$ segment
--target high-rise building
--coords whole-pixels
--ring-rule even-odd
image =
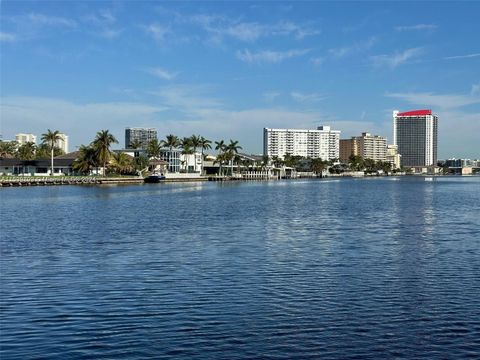
[[[339,159],[339,149],[340,131],[336,130],[331,130],[330,126],[320,126],[315,130],[293,129],[278,129],[264,128],[264,155],[271,157],[275,156],[282,159],[288,154],[294,156],[300,156],[314,158],[320,158],[324,160]]]
[[[348,161],[349,157],[352,155],[360,156],[365,159],[372,159],[376,161],[385,161],[387,145],[386,142],[386,138],[376,135],[372,135],[369,133],[365,132],[360,136],[353,137],[350,139],[344,139],[340,140],[340,160],[344,162]]]
[[[431,110],[415,110],[406,112],[393,111],[393,135],[394,145],[398,145],[398,152],[401,156],[401,166],[434,166],[437,162],[438,116],[433,114]]]
[[[69,137],[66,135],[62,133],[59,134],[59,139],[56,140],[55,145],[58,148],[62,150],[65,154],[69,152],[69,145],[68,141]]]
[[[145,150],[149,142],[157,138],[157,130],[154,128],[125,128],[125,148],[131,148],[133,144],[137,143],[141,146],[138,147]]]
[[[32,142],[36,144],[37,137],[33,134],[20,133],[15,135],[15,139],[19,144],[20,145],[24,144],[28,142]]]

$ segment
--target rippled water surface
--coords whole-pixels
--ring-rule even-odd
[[[0,359],[156,358],[189,359],[414,359],[480,359],[480,177],[447,177],[430,180],[410,177],[400,178],[289,181],[221,184],[214,183],[158,184],[129,186],[0,188],[1,214]]]

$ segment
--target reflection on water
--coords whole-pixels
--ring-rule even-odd
[[[480,322],[478,318],[480,283],[480,178],[439,178],[434,182],[418,177],[363,179],[330,179],[318,181],[293,181],[167,184],[131,186],[45,187],[0,190],[1,209],[0,256],[1,359],[56,358],[122,358],[229,359],[274,358],[278,359],[417,358],[475,358],[480,348]]]

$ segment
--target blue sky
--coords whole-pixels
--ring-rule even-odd
[[[314,128],[321,124],[342,130],[342,139],[365,131],[386,136],[391,141],[392,110],[430,108],[439,115],[439,157],[480,157],[480,20],[480,2],[148,2],[64,1],[50,2],[2,1],[0,18],[1,104],[1,132],[5,140],[20,132],[44,133],[47,128],[60,130],[70,136],[71,148],[91,141],[99,129],[109,129],[124,144],[124,127],[131,126],[157,127],[160,139],[171,133],[181,136],[199,134],[213,140],[236,138],[247,152],[262,152],[262,127],[291,128]]]

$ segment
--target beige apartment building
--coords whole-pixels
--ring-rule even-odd
[[[351,155],[358,155],[365,159],[369,158],[378,161],[385,161],[386,159],[387,143],[386,138],[376,135],[372,135],[369,133],[365,132],[360,136],[353,137],[350,139],[344,139],[340,140],[340,160],[346,163]]]

